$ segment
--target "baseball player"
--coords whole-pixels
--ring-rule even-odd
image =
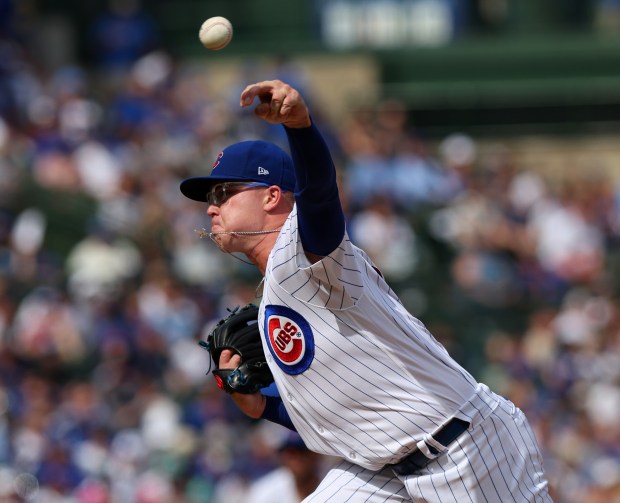
[[[212,237],[225,253],[242,252],[265,275],[259,317],[263,345],[280,397],[235,393],[230,396],[249,417],[267,419],[297,430],[310,450],[342,459],[303,502],[551,502],[537,441],[522,411],[475,379],[449,356],[424,325],[407,311],[364,251],[352,244],[347,236],[332,157],[299,92],[277,79],[247,86],[240,95],[240,106],[249,108],[258,98],[255,114],[262,120],[283,125],[290,145],[290,156],[273,144],[257,141],[236,143],[219,154],[210,175],[183,180],[180,191],[191,199],[206,202]],[[219,358],[220,367],[232,369],[240,365],[240,356],[225,349]]]

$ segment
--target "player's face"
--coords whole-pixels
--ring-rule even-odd
[[[262,230],[262,221],[263,213],[262,204],[264,191],[269,185],[257,183],[229,183],[214,186],[207,196],[208,204],[207,213],[211,218],[211,232],[247,232]],[[245,246],[252,242],[245,236],[240,236],[232,234],[218,234],[212,237],[225,252],[245,252]]]

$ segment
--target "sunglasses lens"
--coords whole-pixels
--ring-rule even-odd
[[[219,205],[223,203],[227,199],[226,192],[226,185],[222,184],[223,185],[218,185],[214,187],[214,193],[213,195],[215,203],[213,204]]]
[[[259,182],[246,183],[242,182],[228,182],[215,185],[206,193],[206,200],[209,205],[219,206],[223,204],[231,197],[247,188],[252,188],[264,186],[268,186],[267,184]]]
[[[225,201],[226,197],[226,189],[225,184],[217,184],[211,188],[211,189],[207,194],[206,199],[208,204],[213,205],[219,206]]]

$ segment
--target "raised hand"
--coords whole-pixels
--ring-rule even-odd
[[[242,92],[240,96],[240,107],[246,107],[251,106],[255,98],[259,97],[260,103],[255,110],[256,115],[267,122],[275,124],[282,124],[291,128],[298,128],[309,127],[311,123],[310,113],[303,98],[300,93],[289,85],[279,80],[270,80],[248,85]]]

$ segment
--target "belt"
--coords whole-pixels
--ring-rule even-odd
[[[396,475],[404,476],[413,474],[424,467],[431,461],[420,449],[417,449],[397,463],[387,465],[392,469]],[[432,435],[433,439],[444,446],[448,446],[470,427],[470,423],[458,418],[453,418]],[[435,448],[427,444],[430,451],[434,456],[440,453]]]

